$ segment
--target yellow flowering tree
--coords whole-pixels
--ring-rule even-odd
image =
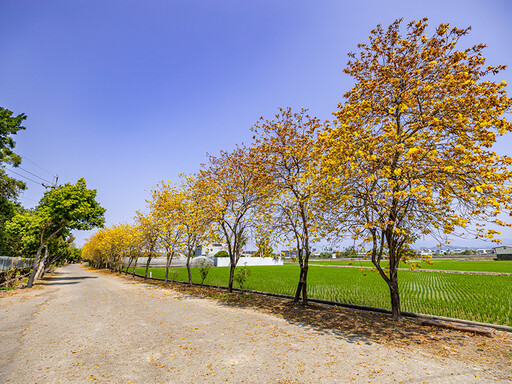
[[[104,236],[107,229],[103,228],[94,233],[91,237],[87,239],[81,250],[81,255],[82,259],[88,262],[91,267],[95,268],[104,268],[106,265],[106,256],[102,246],[102,241]]]
[[[186,264],[188,273],[189,284],[192,284],[192,277],[190,267],[190,261],[197,246],[206,242],[209,237],[211,219],[211,207],[209,202],[211,198],[210,192],[207,186],[198,177],[192,176],[180,175],[182,179],[180,185],[175,191],[175,215],[176,223],[182,227],[182,238],[181,242],[187,256],[187,260]]]
[[[180,218],[186,218],[181,214],[183,207],[183,199],[178,187],[170,182],[162,182],[159,188],[152,189],[152,199],[149,203],[153,216],[157,219],[158,230],[160,234],[160,244],[166,255],[166,264],[165,281],[168,282],[169,269],[172,263],[173,257],[183,248],[184,234],[184,226],[183,222]]]
[[[120,223],[111,227],[100,229],[87,240],[82,249],[82,258],[88,261],[90,265],[96,268],[108,268],[115,271],[121,271],[125,261],[128,261],[128,269],[134,261],[134,268],[141,251],[142,244],[140,238],[140,233],[137,225]]]
[[[259,154],[262,171],[266,178],[272,192],[269,196],[264,213],[266,217],[263,221],[267,223],[263,228],[270,232],[262,238],[270,236],[272,232],[280,235],[283,241],[291,241],[297,252],[300,269],[300,274],[294,300],[298,302],[301,296],[303,304],[307,304],[307,284],[308,264],[311,253],[311,244],[318,239],[321,220],[326,212],[319,214],[314,205],[317,195],[311,172],[313,161],[313,153],[318,132],[323,125],[318,118],[309,116],[304,109],[297,113],[292,112],[291,108],[279,109],[274,119],[270,120],[261,119],[251,128],[255,133],[255,151]]]
[[[131,266],[133,266],[132,274],[135,274],[135,269],[137,265],[138,258],[141,256],[143,247],[141,226],[136,224],[119,224],[118,226],[122,229],[123,233],[122,235],[123,241],[123,261],[127,261],[126,268],[127,272]]]
[[[144,254],[147,257],[146,262],[145,276],[147,279],[149,267],[152,259],[157,256],[157,252],[159,248],[159,239],[160,235],[157,218],[151,212],[147,214],[144,214],[137,210],[135,220],[140,229],[140,240]]]
[[[492,149],[497,137],[511,131],[512,125],[504,118],[512,103],[505,90],[506,82],[492,82],[492,76],[503,70],[505,66],[485,66],[482,44],[463,49],[459,48],[459,40],[471,30],[452,28],[442,23],[431,34],[427,34],[427,18],[408,23],[406,34],[401,34],[402,21],[398,20],[386,29],[379,26],[371,32],[368,43],[359,45],[359,55],[351,54],[345,72],[356,80],[354,87],[345,94],[345,102],[339,105],[336,126],[324,132],[319,141],[322,157],[320,182],[338,203],[345,215],[350,216],[355,236],[372,245],[368,254],[379,273],[389,286],[393,318],[400,318],[400,304],[398,286],[398,265],[415,239],[423,234],[437,234],[441,236],[469,231],[469,223],[477,223],[474,235],[498,241],[494,236],[499,232],[484,226],[485,221],[508,226],[498,218],[501,212],[510,211],[510,157],[497,155]]]
[[[208,204],[213,222],[218,234],[226,242],[230,259],[230,274],[228,288],[230,293],[232,291],[234,274],[242,249],[248,238],[250,229],[253,224],[258,204],[263,201],[266,194],[265,184],[261,176],[263,173],[258,171],[259,164],[254,152],[244,147],[237,147],[233,152],[222,152],[219,157],[210,156],[208,167],[201,171],[198,178],[207,190]]]

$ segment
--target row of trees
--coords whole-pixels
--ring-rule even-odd
[[[355,84],[339,105],[333,122],[323,122],[302,110],[280,109],[274,120],[260,119],[252,128],[254,135],[252,144],[212,156],[195,176],[182,176],[180,184],[163,183],[153,190],[147,215],[138,214],[138,223],[149,258],[162,248],[170,258],[178,249],[190,257],[195,246],[220,238],[227,244],[231,265],[229,288],[233,283],[233,275],[242,247],[250,236],[260,245],[275,241],[292,244],[297,251],[301,271],[294,300],[306,303],[308,267],[312,244],[323,239],[333,239],[351,236],[368,254],[380,275],[389,285],[393,317],[400,318],[400,303],[398,287],[398,264],[410,254],[410,247],[420,236],[430,235],[445,243],[449,235],[469,234],[499,242],[495,235],[500,233],[485,223],[510,227],[499,215],[511,210],[511,158],[491,151],[496,138],[512,130],[512,124],[506,120],[512,101],[506,94],[506,82],[493,82],[491,76],[504,70],[505,66],[485,66],[484,44],[458,49],[458,41],[470,31],[441,24],[429,37],[426,33],[427,18],[408,23],[405,35],[400,32],[402,21],[398,20],[386,29],[379,26],[371,32],[368,43],[359,45],[359,55],[351,53],[345,73],[354,78]],[[107,256],[106,248],[100,250],[97,233],[85,247],[87,257]]]

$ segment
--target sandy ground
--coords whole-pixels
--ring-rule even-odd
[[[499,364],[430,353],[424,348],[412,348],[388,341],[377,342],[374,338],[355,333],[316,327],[304,322],[242,306],[227,305],[220,300],[200,298],[189,294],[115,276],[90,271],[78,265],[69,265],[58,270],[40,289],[24,290],[17,294],[0,298],[0,382],[9,383],[285,383],[464,383],[511,382],[510,361]],[[507,342],[512,339],[507,335],[500,337]]]

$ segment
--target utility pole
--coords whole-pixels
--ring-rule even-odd
[[[56,188],[57,187],[58,179],[58,175],[54,175],[52,179],[52,185],[49,185],[42,183],[43,187],[52,189],[52,190]]]

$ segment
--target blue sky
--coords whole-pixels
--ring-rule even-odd
[[[206,153],[215,153],[251,139],[250,127],[260,116],[271,117],[281,107],[308,108],[312,114],[328,120],[352,82],[343,72],[348,52],[357,50],[356,44],[367,40],[370,30],[380,23],[385,27],[401,16],[407,21],[427,16],[432,27],[444,21],[458,27],[473,26],[473,31],[461,44],[487,43],[488,64],[512,64],[512,22],[512,2],[507,0],[470,1],[367,1],[282,0],[264,1],[126,0],[48,1],[1,0],[0,5],[0,106],[27,115],[26,130],[16,135],[17,151],[26,158],[21,167],[40,177],[51,180],[53,175],[59,175],[59,183],[72,182],[84,176],[89,187],[98,189],[98,199],[106,209],[107,225],[132,221],[135,210],[144,208],[150,189],[163,179],[176,180],[179,172],[192,173],[206,160]],[[29,187],[20,200],[25,207],[34,206],[45,190],[41,185],[24,179]],[[498,152],[510,153],[511,137],[503,137],[497,145]],[[511,69],[498,77],[511,83]],[[86,233],[77,233],[77,244],[81,245]],[[36,181],[41,180],[21,170],[17,171]],[[506,233],[503,239],[512,243],[512,233]]]

